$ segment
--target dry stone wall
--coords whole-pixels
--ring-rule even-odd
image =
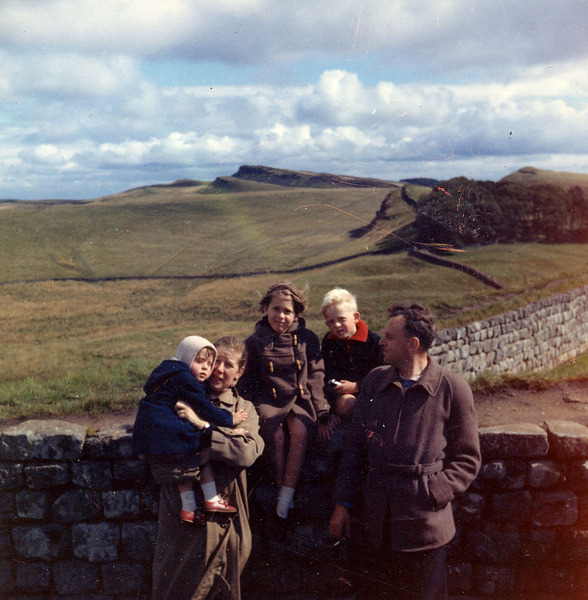
[[[122,428],[87,436],[85,428],[60,421],[29,421],[5,430],[0,439],[0,596],[8,600],[108,600],[112,598],[143,600],[149,599],[151,565],[157,525],[158,492],[145,464],[131,455],[130,433]],[[542,427],[533,423],[480,429],[484,462],[480,475],[470,490],[454,504],[459,531],[450,551],[450,581],[452,598],[487,599],[588,599],[588,427],[573,423],[554,421]],[[327,534],[327,524],[332,508],[330,500],[333,477],[343,433],[327,448],[314,446],[300,485],[289,531],[279,531],[271,517],[275,492],[253,472],[251,479],[252,524],[255,547],[244,577],[244,600],[276,598],[318,600],[351,598],[353,580],[372,576],[369,565],[358,567],[356,548],[334,546]]]
[[[540,300],[526,306],[483,321],[474,322],[461,327],[440,331],[430,353],[444,366],[467,377],[474,377],[482,373],[509,373],[514,374],[529,370],[550,369],[571,359],[588,350],[588,286]]]

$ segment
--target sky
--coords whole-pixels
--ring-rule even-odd
[[[292,2],[257,0],[0,0],[0,199],[84,199],[100,197],[136,187],[188,178],[207,181],[233,174],[243,164],[398,180],[412,177],[498,179],[526,166],[588,174],[588,1],[582,0],[299,0]]]

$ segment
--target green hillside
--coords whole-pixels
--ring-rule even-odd
[[[321,298],[332,287],[339,284],[357,294],[362,315],[375,330],[384,327],[387,305],[396,300],[420,301],[432,307],[444,327],[483,318],[557,292],[588,284],[588,252],[585,244],[507,244],[468,249],[455,258],[502,282],[505,287],[498,291],[461,272],[422,262],[402,251],[383,255],[381,242],[409,230],[416,213],[402,198],[402,185],[391,182],[363,187],[358,179],[323,187],[324,179],[317,178],[315,188],[278,185],[286,177],[283,171],[261,182],[233,177],[207,183],[190,181],[141,188],[86,202],[0,202],[0,289],[3,297],[0,318],[3,351],[0,357],[0,419],[11,416],[105,410],[136,403],[144,379],[157,362],[172,355],[180,338],[195,332],[212,339],[225,334],[248,335],[259,316],[256,304],[268,285],[283,277],[310,288],[309,326],[322,336],[326,329],[319,312]],[[426,188],[411,185],[410,197],[416,199]],[[372,226],[360,235],[351,233],[371,222]]]

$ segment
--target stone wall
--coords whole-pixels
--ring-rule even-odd
[[[60,421],[29,421],[5,430],[0,439],[0,596],[8,600],[45,599],[107,600],[114,598],[145,600],[149,597],[150,569],[156,532],[157,490],[144,463],[132,457],[129,432],[124,428],[87,435],[85,428]],[[588,428],[575,423],[551,422],[542,427],[534,424],[485,428],[480,431],[484,462],[481,473],[471,489],[454,504],[459,531],[450,551],[451,597],[475,599],[588,599]],[[244,600],[279,598],[283,600],[351,599],[355,579],[378,576],[370,569],[370,552],[361,552],[361,546],[333,545],[327,534],[327,523],[332,507],[329,499],[341,436],[336,436],[328,449],[315,444],[298,491],[288,531],[279,529],[271,516],[274,490],[259,477],[263,467],[260,463],[250,472],[254,550],[244,577]]]
[[[474,377],[482,373],[519,373],[530,370],[550,369],[569,360],[588,350],[588,286],[543,299],[516,310],[511,311],[483,321],[475,322],[457,328],[440,331],[431,352],[442,365],[467,377]]]

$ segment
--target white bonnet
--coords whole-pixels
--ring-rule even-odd
[[[216,360],[217,352],[215,348],[211,342],[204,338],[199,336],[193,335],[185,338],[181,341],[176,351],[176,353],[173,359],[183,362],[190,368],[195,358],[200,351],[201,350],[206,347],[210,347],[214,354],[214,360]]]

